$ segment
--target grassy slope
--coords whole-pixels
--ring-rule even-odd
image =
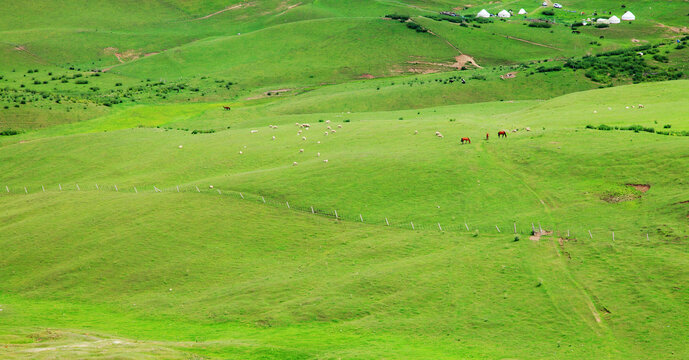
[[[11,184],[11,194],[1,195],[2,267],[13,269],[0,275],[1,330],[7,356],[19,357],[31,348],[86,343],[91,345],[61,348],[71,354],[92,349],[103,338],[137,339],[144,343],[124,348],[109,344],[106,349],[136,356],[163,354],[182,357],[194,352],[208,357],[353,358],[407,357],[520,358],[627,358],[641,355],[659,358],[686,358],[686,253],[686,206],[676,203],[687,199],[685,175],[689,170],[682,156],[688,138],[583,130],[585,123],[647,124],[657,117],[686,129],[686,81],[605,89],[575,94],[545,102],[471,104],[413,111],[348,114],[349,124],[341,114],[266,117],[258,134],[250,135],[251,124],[209,135],[191,135],[187,132],[143,129],[53,137],[0,147],[0,184]],[[339,210],[345,221],[297,213],[228,196],[231,189],[300,205]],[[508,229],[515,220],[524,234],[532,221],[562,232],[569,228],[577,239],[559,244],[554,238],[514,243]],[[615,205],[599,200],[600,193],[628,182],[651,183],[653,188],[640,199]],[[510,127],[532,126],[534,132],[511,134],[507,141],[479,141],[484,132]],[[335,134],[323,137],[319,116],[344,126]],[[384,215],[401,226],[408,220],[429,231],[382,227]],[[295,120],[314,124],[305,142],[296,135]],[[193,191],[195,184],[221,188],[226,194]],[[199,120],[212,113],[190,105],[189,115]],[[481,234],[476,238],[460,230],[465,219]],[[475,144],[461,147],[455,140],[459,136],[472,135]],[[81,329],[46,335],[37,328]],[[645,103],[645,109],[623,109],[629,103]],[[158,195],[150,190],[153,184],[168,191]],[[449,233],[431,230],[440,221]],[[78,333],[96,334],[96,339],[83,340]],[[368,224],[352,221],[362,212]],[[438,129],[447,137],[442,141],[432,135]],[[610,230],[616,231],[616,243],[610,243]],[[94,182],[111,190],[95,191]],[[268,130],[267,123],[279,124],[278,130]],[[189,191],[175,194],[175,184]],[[507,233],[497,235],[496,223]]]

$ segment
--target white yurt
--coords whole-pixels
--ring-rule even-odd
[[[621,22],[619,18],[613,15],[608,19],[610,24],[619,24]]]
[[[503,9],[503,10],[498,13],[497,16],[501,18],[507,18],[511,17],[511,14],[507,11]]]
[[[523,9],[520,9],[518,13],[519,15],[523,15],[527,14],[526,10],[522,8]]]
[[[602,18],[598,18],[596,21],[597,24],[610,24],[609,19]]]
[[[626,21],[633,21],[635,20],[635,16],[632,12],[628,11],[622,15],[621,20]]]
[[[483,9],[475,16],[478,17],[484,18],[488,18],[490,17],[490,13],[484,9]]]

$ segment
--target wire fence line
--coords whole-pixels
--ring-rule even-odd
[[[619,231],[582,226],[571,226],[560,224],[543,224],[538,220],[531,222],[501,221],[488,225],[483,222],[479,224],[472,224],[469,220],[458,223],[422,222],[403,220],[398,220],[393,217],[369,217],[361,213],[353,214],[311,205],[306,205],[272,198],[261,195],[213,187],[193,185],[178,185],[170,187],[159,187],[155,185],[131,185],[101,184],[97,183],[89,184],[59,184],[53,185],[13,186],[5,185],[4,189],[0,188],[0,197],[26,195],[38,193],[55,193],[107,191],[138,194],[143,193],[186,193],[213,194],[290,210],[329,218],[341,221],[354,222],[419,231],[458,232],[478,236],[482,234],[497,234],[534,237],[547,236],[554,236],[565,240],[574,239],[607,240],[615,241],[632,239],[651,241],[651,232],[643,229],[636,231]]]

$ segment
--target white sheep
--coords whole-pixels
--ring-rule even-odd
[[[525,130],[527,131],[531,131],[530,127],[526,127]]]
[[[324,163],[328,163],[328,160],[326,159],[325,158]]]
[[[319,156],[321,155],[319,151],[317,154],[317,157],[321,157]]]
[[[322,142],[318,141],[317,140],[317,144],[320,144]]]
[[[258,132],[258,130],[251,130],[252,135],[253,134]]]
[[[327,131],[323,134],[327,136],[329,133]]]
[[[242,155],[244,153],[241,151],[239,151],[239,154]]]
[[[293,162],[293,166],[297,166],[299,164],[297,162]]]
[[[272,136],[272,140],[275,140],[277,138],[274,136]]]
[[[331,133],[336,133],[336,130],[332,129],[334,130],[331,130]]]
[[[212,185],[210,185],[209,188],[212,189],[215,187]]]
[[[330,130],[333,128],[331,126],[327,126],[327,129]]]
[[[418,134],[418,130],[415,130],[414,135],[417,135]]]
[[[342,128],[342,125],[338,125],[338,128]]]
[[[306,137],[302,137],[302,140],[306,140]]]
[[[182,149],[183,147],[183,145],[179,145],[179,148]]]
[[[295,123],[296,126],[300,126],[300,124],[299,123]]]
[[[300,126],[304,128],[309,128],[310,126],[310,124],[305,124],[307,123],[303,124]]]
[[[326,120],[326,123],[330,123],[330,120]]]
[[[639,109],[644,108],[644,105],[640,104],[638,106]]]
[[[299,135],[302,134],[302,130],[299,130],[297,134]]]
[[[302,153],[304,152],[304,149],[300,149],[299,152]]]

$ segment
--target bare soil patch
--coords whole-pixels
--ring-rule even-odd
[[[233,5],[221,10],[207,15],[199,18],[193,19],[190,21],[195,21],[207,19],[214,16],[218,15],[224,12],[242,8],[252,6],[255,4],[252,2],[248,3],[244,3]]]
[[[471,56],[462,54],[455,57],[455,63],[438,63],[415,60],[407,63],[418,65],[425,65],[435,67],[437,68],[432,69],[428,69],[435,71],[423,72],[424,73],[430,73],[439,71],[438,67],[442,68],[443,67],[448,68],[446,67],[454,68],[460,70],[468,64],[470,64],[477,68],[481,68]],[[409,71],[414,72],[420,72],[417,67],[415,70],[410,69]]]
[[[534,234],[529,237],[530,240],[535,241],[540,241],[540,238],[543,236],[552,235],[554,231],[550,231],[544,230],[542,231],[538,231],[534,232]]]
[[[516,72],[510,72],[506,74],[500,76],[501,79],[511,79],[516,77],[516,74],[519,72],[514,71]]]
[[[373,79],[376,77],[371,74],[365,73],[360,76],[360,78],[369,79]]]
[[[634,188],[637,190],[641,191],[642,193],[646,193],[652,187],[648,184],[626,184],[626,185]]]
[[[658,23],[657,26],[663,28],[667,29],[672,32],[677,33],[689,33],[689,27],[684,26],[682,27],[678,27],[670,26],[660,23]]]

